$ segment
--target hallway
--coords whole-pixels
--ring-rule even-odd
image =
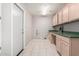
[[[56,4],[52,3],[28,3],[30,4],[26,3],[1,3],[0,12],[1,12],[0,14],[1,20],[2,18],[0,25],[1,23],[1,29],[2,33],[1,31],[0,33],[2,37],[0,37],[0,49],[1,47],[0,51],[1,51],[0,55],[3,56],[17,56],[22,50],[23,48],[24,50],[22,54],[24,56],[58,56],[55,46],[53,44],[49,44],[51,43],[47,40],[43,40],[46,38],[47,38],[48,35],[50,30],[54,30],[52,23],[52,18],[54,14],[58,11],[58,8],[61,8],[65,5],[60,3],[54,3]]]
[[[57,52],[54,44],[50,44],[50,42],[46,39],[34,39],[32,40],[31,40],[24,50],[20,55],[27,56],[59,56]]]
[[[79,46],[76,45],[79,45],[79,15],[78,11],[79,13],[79,4],[69,3],[70,4],[62,3],[0,3],[0,56],[18,56],[20,53],[20,56],[59,56],[59,54],[62,56],[79,56]],[[73,12],[76,11],[75,13]],[[56,52],[58,51],[59,53]],[[21,52],[22,50],[22,54]]]

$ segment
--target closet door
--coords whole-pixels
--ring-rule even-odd
[[[23,26],[22,28],[23,24],[22,26],[23,22],[23,12],[18,5],[14,4],[13,7],[13,55],[17,55],[23,48],[23,36],[22,34],[23,30]]]

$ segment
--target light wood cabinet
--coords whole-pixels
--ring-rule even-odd
[[[56,39],[56,46],[57,50],[61,55],[65,56],[69,56],[69,51],[70,53],[69,49],[70,51],[70,46],[69,39],[65,38],[61,36],[58,36],[57,34]],[[67,40],[66,41],[66,39],[67,39]]]
[[[57,25],[58,21],[57,20],[57,15],[58,14],[54,15],[53,20],[53,26]]]
[[[61,49],[61,54],[64,56],[69,56],[69,49],[70,51],[69,47],[70,49],[69,43],[66,42],[62,40]]]
[[[51,44],[54,43],[54,39],[53,39],[51,31],[50,33],[49,31],[48,38]]]
[[[74,20],[79,19],[79,3],[72,3],[70,4],[69,5],[69,21],[73,21]]]
[[[62,56],[62,48],[63,50],[62,46],[63,42],[62,40],[62,36],[58,35],[56,35],[56,44],[57,50]]]
[[[63,22],[62,23],[62,18],[63,14],[61,9],[58,13],[58,24],[62,24]]]
[[[61,40],[60,42],[61,39],[58,37],[56,37],[56,47],[58,52],[60,52],[61,48],[60,50],[60,44]]]
[[[62,19],[63,17],[63,23],[68,22],[68,5],[65,5],[64,9],[63,7],[63,14]]]
[[[57,25],[55,24],[56,20],[55,21],[55,17],[54,15],[52,21],[53,19],[53,26]]]
[[[53,33],[52,34],[56,36],[56,50],[63,56],[79,56],[79,45],[78,47],[79,43],[79,38],[72,38],[66,37]]]
[[[57,11],[58,15],[56,14],[53,19],[53,26],[60,24],[62,24],[70,22],[75,21],[79,19],[79,3],[69,3],[71,4],[66,4],[58,13]]]
[[[79,38],[72,38],[71,41],[72,45],[71,43],[71,55],[74,56],[79,56]]]
[[[51,44],[55,44],[56,46],[56,35],[52,34],[52,32],[49,32],[48,34],[48,38]]]
[[[63,36],[58,36],[57,34],[56,39],[56,47],[58,52],[63,56],[69,56],[70,54],[70,49],[71,45],[70,47],[71,43],[70,45],[70,39],[62,37]],[[66,39],[67,39],[67,40],[66,41]]]
[[[78,47],[79,43],[79,38],[69,38],[58,35],[56,35],[56,48],[59,53],[63,56],[79,56],[79,45]]]

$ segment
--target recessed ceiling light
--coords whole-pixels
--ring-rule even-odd
[[[42,15],[47,15],[49,13],[50,7],[49,5],[45,5],[41,7],[41,11]]]

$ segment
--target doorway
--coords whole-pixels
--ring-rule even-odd
[[[48,29],[49,31],[52,27],[51,22],[51,16],[34,16],[33,19],[33,38],[36,39],[46,39],[48,35]],[[50,29],[50,27],[51,27],[51,28]]]

